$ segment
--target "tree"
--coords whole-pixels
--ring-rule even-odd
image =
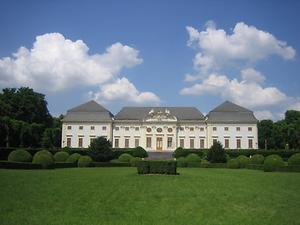
[[[274,144],[272,136],[273,125],[274,125],[272,120],[263,120],[258,123],[258,144],[260,149],[263,149],[268,148],[266,149],[274,148]]]
[[[44,95],[33,91],[33,89],[26,87],[22,87],[18,89],[12,88],[7,88],[3,89],[3,91],[0,95],[0,116],[7,116],[12,119],[19,120],[30,123],[40,123],[45,125],[50,126],[52,122],[51,116],[47,108],[47,103]]]
[[[211,147],[208,152],[207,159],[212,163],[225,163],[226,161],[226,154],[224,149],[221,143],[219,142],[214,142],[214,143]]]
[[[113,158],[111,146],[111,144],[106,138],[102,137],[98,137],[98,138],[93,139],[89,147],[89,152],[94,161],[108,161]]]

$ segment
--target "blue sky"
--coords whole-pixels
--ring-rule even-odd
[[[6,1],[2,0],[0,6],[0,88],[7,87],[32,86],[35,90],[46,94],[50,112],[54,115],[64,113],[70,108],[90,99],[95,99],[114,113],[118,112],[123,106],[134,105],[195,106],[201,111],[206,113],[227,99],[249,108],[256,112],[259,118],[279,119],[287,108],[300,110],[299,74],[300,68],[299,58],[300,44],[300,1],[294,1]]]

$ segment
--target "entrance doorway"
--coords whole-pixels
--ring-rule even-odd
[[[158,151],[162,150],[162,137],[157,137],[156,144],[156,150],[160,150]]]

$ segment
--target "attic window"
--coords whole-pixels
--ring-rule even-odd
[[[83,126],[79,126],[79,130],[83,130]]]
[[[106,130],[106,126],[103,126],[102,129],[103,130],[105,131]]]
[[[190,127],[190,131],[194,131],[194,127]]]
[[[67,129],[70,130],[72,129],[72,126],[67,126]]]
[[[236,131],[240,131],[240,127],[236,127]]]
[[[91,130],[95,130],[95,126],[91,126],[90,128]]]
[[[157,132],[160,133],[162,132],[162,128],[157,128]]]
[[[213,131],[217,131],[217,127],[213,127]]]
[[[200,127],[200,131],[204,131],[204,127]]]
[[[148,127],[147,130],[147,132],[151,132],[151,128]]]

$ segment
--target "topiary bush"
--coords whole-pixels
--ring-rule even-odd
[[[293,155],[288,159],[288,165],[300,165],[300,153],[297,153]]]
[[[208,152],[207,159],[212,163],[225,163],[226,161],[226,154],[224,149],[221,143],[219,142],[215,142],[211,147]]]
[[[250,161],[250,159],[249,158],[243,155],[241,155],[236,158],[238,160],[240,168],[245,168],[247,164],[248,165]]]
[[[61,151],[56,153],[55,152],[54,158],[55,162],[64,162],[68,159],[69,155],[67,152]]]
[[[269,155],[271,156],[267,156],[264,162],[264,171],[267,172],[276,171],[277,168],[284,167],[284,165],[285,165],[283,160],[280,156],[276,155]]]
[[[30,153],[25,150],[21,149],[17,150],[15,150],[11,152],[8,156],[8,161],[13,162],[30,162],[32,161],[32,157]]]
[[[186,161],[189,162],[201,162],[201,158],[196,154],[194,153],[189,154],[186,158]]]
[[[102,137],[98,137],[98,138],[93,139],[89,147],[89,154],[93,159],[94,161],[101,162],[107,162],[113,159],[113,154],[111,146],[111,144],[106,138]]]
[[[256,154],[254,155],[250,158],[250,162],[248,163],[252,164],[255,164],[260,165],[264,163],[264,156],[260,154]]]
[[[90,167],[92,164],[92,158],[89,156],[80,156],[80,158],[78,160],[78,167]]]
[[[131,166],[135,167],[137,165],[137,161],[138,162],[142,160],[140,157],[134,157],[130,159],[130,162]]]
[[[51,152],[47,150],[41,150],[37,152],[36,152],[34,156],[37,155],[41,154],[45,154],[52,158],[53,158],[53,156]]]
[[[179,147],[173,152],[172,156],[175,158],[178,158],[187,156],[189,153],[190,152],[186,149],[181,148],[183,147]]]
[[[130,161],[133,157],[133,156],[127,153],[123,153],[123,154],[119,156],[118,160],[121,162],[130,162]]]
[[[72,154],[67,158],[66,162],[71,163],[77,163],[78,159],[82,156],[78,153],[74,153]]]
[[[50,155],[46,152],[43,150],[45,152],[40,151],[35,154],[33,158],[32,163],[37,164],[43,165],[41,166],[44,168],[51,168],[51,167],[54,163],[54,161],[51,152]]]
[[[230,159],[227,163],[227,167],[232,169],[236,169],[240,168],[240,164],[238,159]]]
[[[187,162],[185,157],[181,157],[177,158],[176,162],[177,160],[177,166],[180,167],[186,167],[187,166]]]
[[[144,158],[148,157],[148,155],[147,151],[143,148],[139,146],[135,148],[131,153],[132,156],[135,157]]]

